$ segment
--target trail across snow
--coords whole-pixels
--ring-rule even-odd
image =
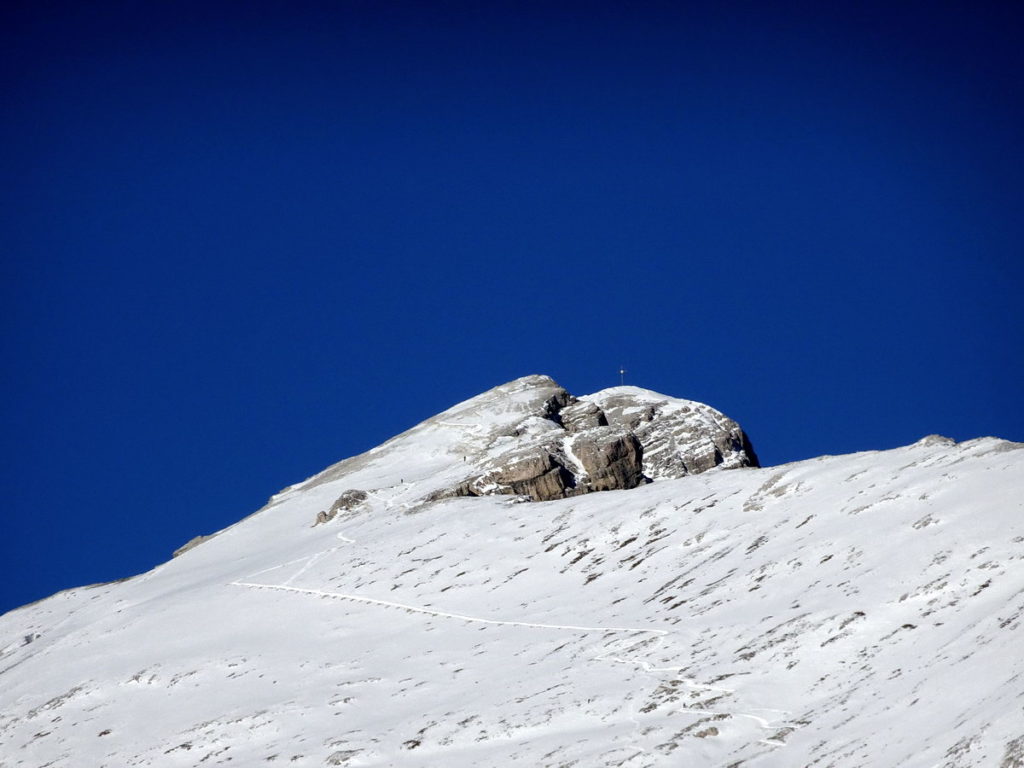
[[[258,589],[270,589],[352,601],[392,608],[444,618],[491,625],[588,632],[614,632],[647,633],[660,638],[668,634],[666,630],[647,628],[589,626],[566,624],[554,624],[485,618],[436,610],[420,606],[339,592],[291,586],[293,581],[308,570],[314,563],[337,551],[341,547],[333,547],[317,553],[264,569],[243,578],[248,579],[301,562],[303,566],[282,583],[272,584],[242,580],[231,581],[231,585]],[[339,534],[338,539],[346,543],[355,544],[354,540]],[[611,661],[626,663],[623,659],[609,657]],[[645,662],[637,662],[648,667]]]
[[[431,608],[348,593],[292,586],[292,582],[311,568],[315,563],[339,550],[339,545],[311,555],[268,568],[231,582],[230,586],[281,591],[356,602],[401,610],[441,618],[487,625],[559,631],[644,634],[647,638],[625,638],[614,649],[592,656],[593,660],[639,667],[645,674],[678,673],[686,666],[670,666],[658,667],[628,653],[652,638],[659,644],[671,633],[667,630],[645,627],[596,626],[517,621],[509,619],[496,619],[442,611]],[[695,714],[713,716],[745,717],[756,721],[761,728],[768,730],[797,729],[799,724],[787,722],[772,722],[760,716],[741,712],[733,713],[681,708],[674,711],[681,714]],[[264,583],[248,580],[297,563],[303,563],[297,572],[281,583]],[[679,678],[679,681],[693,689],[729,694],[735,693],[732,689],[701,683],[691,678]],[[635,725],[634,740],[640,729],[633,706],[630,701],[628,719]],[[787,746],[782,740],[764,739],[758,743],[773,746]],[[347,544],[356,544],[356,541],[339,533],[337,539]],[[774,711],[786,714],[785,710],[763,710],[758,711]],[[648,751],[638,746],[642,753]]]
[[[601,627],[539,623],[492,619],[439,611],[403,603],[343,593],[290,586],[287,582],[280,584],[265,584],[241,581],[234,581],[231,585],[254,588],[278,590],[346,600],[389,607],[438,617],[491,625],[588,632],[627,632],[636,633],[641,632],[650,633],[660,636],[668,633],[663,630],[621,627]],[[623,661],[612,657],[611,661]]]

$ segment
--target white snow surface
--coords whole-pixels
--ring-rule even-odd
[[[462,403],[364,455],[348,460],[275,496],[264,509],[146,574],[122,582],[70,590],[0,616],[0,766],[420,766],[1024,766],[1024,445],[986,437],[960,444],[933,437],[896,450],[820,458],[776,467],[719,471],[549,502],[521,503],[510,497],[457,498],[425,503],[423,496],[462,477],[466,452],[499,437],[545,382],[531,376]],[[368,501],[323,525],[310,525],[345,489],[367,490]]]

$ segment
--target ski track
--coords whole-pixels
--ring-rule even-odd
[[[407,496],[415,489],[418,483],[416,482],[403,483],[404,489],[387,497],[383,495],[380,489],[367,491],[368,495],[383,502],[385,510],[389,511],[393,509],[397,499]],[[399,503],[403,510],[409,510],[414,506],[411,502],[401,501]],[[357,543],[352,540],[342,537],[339,533],[339,538],[350,543]]]
[[[677,673],[686,666],[673,666],[657,667],[637,657],[628,655],[628,651],[642,644],[652,636],[658,645],[671,633],[667,630],[639,627],[616,627],[555,624],[486,618],[437,610],[420,606],[345,593],[292,586],[292,582],[312,567],[318,561],[342,548],[337,546],[262,570],[231,582],[231,586],[282,591],[350,601],[406,611],[440,618],[487,625],[563,631],[644,634],[647,638],[625,638],[615,648],[592,657],[593,661],[602,661],[638,667],[646,674]],[[679,714],[693,714],[750,718],[765,730],[798,729],[800,725],[787,722],[773,723],[764,717],[744,712],[731,713],[708,710],[683,708],[674,711]],[[282,583],[271,584],[248,581],[253,578],[301,562],[303,566]],[[691,678],[680,678],[681,682],[693,689],[729,694],[735,693],[732,689],[700,683]],[[631,700],[627,719],[634,725],[633,739],[636,743],[641,728]],[[762,739],[757,743],[777,747],[786,747],[785,742],[773,739]],[[357,544],[355,540],[338,533],[337,539],[348,544]],[[756,711],[784,713],[788,711],[763,708]],[[381,499],[389,509],[393,504],[393,499]],[[637,744],[640,754],[647,754],[648,750]],[[370,492],[379,497],[379,492]],[[617,652],[623,655],[611,655]]]

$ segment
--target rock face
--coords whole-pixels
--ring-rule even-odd
[[[658,479],[676,478],[713,469],[759,466],[751,444],[737,423],[707,405],[669,397],[636,387],[616,387],[577,399],[547,376],[530,376],[500,386],[419,426],[416,430],[433,425],[451,426],[454,420],[467,419],[469,409],[480,419],[462,457],[468,476],[451,486],[433,491],[431,498],[512,494],[538,502],[598,491],[633,488]],[[485,408],[492,424],[479,412]]]
[[[635,434],[608,427],[596,427],[572,440],[571,448],[581,465],[589,482],[588,490],[599,491],[634,487],[648,481],[643,472],[642,460],[643,448]]]
[[[339,512],[352,510],[367,500],[368,495],[365,491],[357,489],[349,489],[336,499],[329,510],[320,511],[317,515],[314,526],[329,522],[337,516]]]
[[[495,491],[529,496],[536,499],[548,499],[564,496],[573,483],[573,478],[555,458],[555,454],[542,449],[535,454],[521,458],[513,458],[511,464],[497,467],[485,477],[484,482],[488,485],[496,485]],[[471,489],[481,488],[479,481],[475,484],[471,484]],[[475,492],[471,495],[481,495]]]
[[[673,478],[703,472],[715,467],[730,468],[760,465],[749,439],[737,423],[707,405],[668,397],[634,387],[616,387],[582,398],[598,406],[610,425],[633,432],[644,448],[644,472],[650,479]]]

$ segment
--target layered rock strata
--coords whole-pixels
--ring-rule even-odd
[[[600,491],[632,488],[656,480],[694,474],[718,467],[733,468],[758,465],[754,449],[738,424],[708,405],[669,397],[636,387],[616,387],[577,399],[546,376],[534,376],[514,381],[480,396],[501,400],[502,389],[518,393],[519,418],[511,425],[494,430],[483,447],[464,459],[475,471],[459,484],[433,492],[432,497],[510,494],[541,501]]]

